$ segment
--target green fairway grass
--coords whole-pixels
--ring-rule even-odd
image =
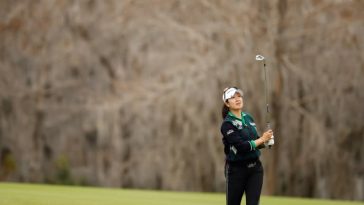
[[[156,191],[144,190],[116,189],[67,186],[45,185],[10,183],[0,183],[0,205],[225,205],[225,195],[222,193],[204,193],[182,192]],[[317,200],[297,198],[273,197],[263,196],[260,205],[336,205],[364,205],[364,202],[331,201],[329,200]]]

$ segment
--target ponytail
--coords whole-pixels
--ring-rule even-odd
[[[222,109],[222,117],[224,120],[227,115],[229,111],[229,109],[224,102]]]

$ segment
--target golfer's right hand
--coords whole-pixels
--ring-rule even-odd
[[[264,142],[265,142],[269,141],[272,137],[273,135],[273,131],[271,130],[267,130],[269,131],[264,132],[262,136],[261,137]]]

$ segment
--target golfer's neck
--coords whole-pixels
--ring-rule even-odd
[[[241,110],[239,109],[235,110],[231,110],[229,111],[237,117],[237,118],[241,119],[242,118],[241,114]]]

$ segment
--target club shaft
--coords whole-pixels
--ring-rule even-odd
[[[265,118],[268,130],[269,128],[270,130],[270,112],[269,107],[268,90],[268,81],[267,74],[266,63],[264,59],[263,61],[264,77],[264,83],[265,89],[264,87],[265,93],[265,97],[266,109]]]

